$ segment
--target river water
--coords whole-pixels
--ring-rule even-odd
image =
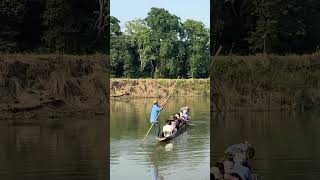
[[[318,128],[320,127],[320,114],[313,112],[236,112],[221,114],[213,113],[212,116],[211,131],[212,135],[211,144],[212,142],[211,154],[213,163],[223,156],[223,152],[229,145],[247,140],[256,148],[256,154],[254,159],[250,162],[253,169],[254,173],[258,174],[258,180],[282,180],[286,179],[295,180],[320,180],[320,132]]]
[[[82,180],[104,180],[108,179],[107,154],[107,144],[106,139],[107,133],[106,128],[106,122],[104,117],[94,117],[96,118],[64,119],[40,120],[36,119],[30,120],[16,121],[12,120],[8,121],[0,121],[0,180],[36,180],[40,179],[51,180],[62,179],[69,180],[73,179]]]
[[[210,116],[209,109],[209,99],[197,97],[187,98],[170,98],[166,106],[159,116],[159,122],[163,125],[166,118],[179,110],[183,106],[189,106],[191,109],[191,120],[194,125],[189,127],[186,131],[179,136],[168,143],[160,144],[156,143],[154,131],[149,134],[145,144],[142,144],[142,139],[150,127],[149,118],[153,99],[116,100],[111,100],[110,109],[111,116],[110,123],[110,174],[111,180],[125,180],[129,179],[150,180],[174,180],[178,179],[189,180],[210,180],[210,141],[209,120]]]

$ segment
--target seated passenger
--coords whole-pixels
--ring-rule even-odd
[[[181,121],[180,116],[181,115],[177,113],[178,114],[175,114],[176,121],[177,119],[180,123]]]
[[[182,112],[182,116],[188,121],[189,121],[189,116],[187,110],[183,110]]]
[[[214,174],[215,179],[213,180],[223,180],[224,178],[223,179],[224,173],[224,164],[221,162],[217,162],[211,169],[210,171],[213,176]]]
[[[177,127],[180,127],[176,129],[178,129],[184,124],[185,120],[184,121],[183,116],[182,118],[178,112],[177,114],[175,114],[176,119],[177,118],[178,123],[176,124],[180,125]]]
[[[187,105],[186,107],[183,107],[179,110],[183,112],[184,110],[188,111],[186,112],[189,113],[190,109]]]
[[[175,122],[176,128],[178,130],[180,126],[180,122],[179,119],[177,119],[173,122]]]
[[[176,121],[171,121],[171,125],[173,128],[172,134],[173,133],[174,134],[177,130],[176,125]]]
[[[187,119],[183,114],[183,112],[180,112],[180,119],[182,119],[185,123],[187,120]]]
[[[177,118],[174,116],[169,116],[171,117],[167,120],[173,121]]]
[[[231,173],[230,176],[231,180],[242,180],[241,176],[239,174],[235,173]]]
[[[224,153],[226,157],[230,157],[234,159],[235,162],[238,162],[247,167],[251,170],[251,168],[248,163],[248,160],[253,158],[255,154],[255,150],[252,145],[245,141],[245,143],[235,144],[232,145],[227,148]]]
[[[236,176],[234,177],[238,177],[239,180],[252,180],[251,173],[248,167],[246,167],[241,164],[237,162],[238,163],[234,163],[232,170],[231,176],[232,175],[238,175]]]
[[[162,130],[164,137],[166,137],[171,136],[174,130],[173,126],[171,125],[171,121],[167,120],[166,123],[167,124],[163,126],[163,130]]]

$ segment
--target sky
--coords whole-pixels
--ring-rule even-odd
[[[110,0],[110,12],[111,16],[114,16],[120,20],[120,24],[121,28],[125,28],[124,27],[125,22],[130,21],[134,19],[140,18],[141,19],[145,18],[152,7],[163,8],[167,10],[172,14],[174,14],[181,18],[182,23],[187,19],[191,19],[203,22],[208,29],[210,26],[210,0]]]

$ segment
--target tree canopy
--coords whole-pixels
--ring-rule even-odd
[[[252,54],[265,52],[270,53],[282,54],[295,53],[308,53],[315,52],[320,43],[320,26],[318,22],[320,17],[320,1],[314,0],[216,0],[212,5],[211,9],[213,17],[212,21],[213,37],[213,47],[211,51],[221,45],[224,47],[224,54],[234,53],[239,54]]]
[[[69,54],[84,54],[98,52],[106,52],[108,48],[107,43],[109,34],[105,32],[108,24],[109,25],[107,16],[109,7],[109,0],[96,0],[92,1],[80,0],[36,0],[32,1],[20,0],[2,0],[0,3],[0,19],[1,23],[0,36],[0,52],[45,52],[43,53],[57,52]]]
[[[128,77],[132,78],[143,77],[168,78],[174,78],[178,76],[188,78],[203,78],[208,77],[209,45],[209,31],[202,22],[189,19],[184,22],[177,16],[162,8],[152,8],[145,19],[136,19],[125,23],[125,30],[119,31],[119,25],[120,21],[115,17],[111,17],[110,27],[111,41],[110,52],[111,50],[111,64],[113,77]]]

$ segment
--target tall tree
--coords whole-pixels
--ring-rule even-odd
[[[115,17],[111,16],[110,19],[110,26],[111,44],[110,48],[111,54],[111,72],[112,76],[117,77],[128,77],[133,78],[138,76],[138,72],[137,72],[139,65],[139,63],[137,59],[136,51],[134,47],[134,44],[131,44],[130,39],[131,38],[127,35],[122,33],[119,25],[120,21]]]
[[[111,68],[111,75],[114,77],[121,77],[128,76],[128,74],[125,74],[124,71],[124,67],[125,63],[131,60],[130,51],[129,53],[128,45],[125,35],[118,35],[120,36],[114,35],[116,36],[111,36],[111,44],[110,48],[111,64],[110,62]]]
[[[48,0],[46,3],[46,9],[43,15],[43,19],[44,19],[43,23],[46,28],[47,26],[47,30],[45,31],[43,36],[43,40],[48,49],[55,51],[63,51],[61,52],[67,51],[68,34],[72,32],[72,24],[71,7],[69,3],[67,1],[63,0]]]
[[[320,41],[319,24],[317,22],[320,17],[319,12],[320,6],[320,2],[316,0],[243,0],[217,0],[213,5],[213,12],[214,16],[212,34],[212,43],[216,49],[221,44],[224,50],[222,53],[227,54],[231,53],[243,54],[260,53],[264,51],[271,53],[283,54],[292,53],[307,53],[314,52]]]
[[[188,52],[188,67],[189,77],[196,78],[207,77],[208,75],[209,52],[209,30],[205,28],[204,24],[201,22],[188,19],[183,25],[183,26],[185,33],[186,42],[188,45],[187,54]]]
[[[236,53],[241,54],[245,54],[249,53],[248,44],[247,38],[249,38],[249,34],[248,32],[252,29],[255,22],[255,18],[252,14],[253,9],[252,0],[217,0],[212,4],[213,8],[211,12],[213,13],[212,24],[213,27],[211,36],[212,38],[211,44],[213,45],[216,50],[221,44],[223,47],[223,54]]]
[[[145,77],[149,77],[153,76],[152,72],[153,68],[153,64],[152,63],[148,63],[151,57],[149,56],[150,44],[151,42],[149,38],[150,33],[150,29],[147,25],[145,21],[140,19],[136,19],[138,20],[133,20],[126,23],[126,28],[125,34],[126,34],[130,44],[131,53],[133,58],[132,63],[136,65],[136,66],[127,67],[133,71],[139,72],[140,76]]]
[[[175,76],[176,69],[171,65],[176,64],[177,59],[175,56],[177,47],[178,49],[179,39],[178,35],[181,31],[181,25],[180,18],[175,15],[171,14],[166,10],[162,8],[152,8],[148,14],[148,15],[145,19],[146,23],[150,28],[148,35],[144,37],[146,44],[144,54],[150,58],[145,59],[141,59],[142,63],[151,63],[154,67],[153,71],[154,77],[162,77]]]
[[[110,32],[109,34],[110,30],[110,0],[105,0],[104,3],[105,1],[104,16],[105,14],[104,23],[105,39],[104,46],[105,44],[106,50],[106,54],[109,55],[110,55]]]
[[[152,8],[145,19],[138,19],[130,21],[125,24],[125,30],[123,33],[119,25],[120,21],[114,17],[110,17],[111,53],[112,76],[117,77],[150,77],[171,78],[182,77],[203,78],[208,77],[209,43],[209,30],[205,28],[204,24],[198,21],[188,20],[182,24],[179,17],[171,14],[166,10],[158,8]]]
[[[305,52],[314,52],[316,48],[319,52],[320,48],[320,22],[319,24],[320,13],[319,8],[320,10],[320,1],[316,0],[308,0],[303,2],[305,6],[305,8],[303,10],[306,17],[305,16],[305,21],[307,34],[305,39],[305,43],[301,44],[301,46],[306,47]]]
[[[284,0],[280,1],[264,0],[254,0],[253,2],[255,10],[254,10],[253,14],[257,17],[257,21],[254,29],[251,33],[249,40],[250,45],[251,43],[251,50],[254,52],[259,52],[266,51],[274,53],[293,52],[298,52],[303,47],[296,46],[297,44],[301,44],[306,34],[306,25],[304,19],[303,6],[305,5],[299,0]]]
[[[120,26],[119,22],[120,24],[120,22],[116,17],[112,16],[110,18],[110,35],[113,36],[111,35],[116,35],[118,36],[122,34]]]
[[[22,40],[21,33],[23,22],[26,12],[26,4],[24,0],[3,0],[1,1],[0,2],[0,19],[1,23],[0,34],[0,51],[5,52],[10,52],[19,51],[21,46],[21,38]]]
[[[43,34],[43,40],[46,47],[51,51],[56,51],[68,53],[91,53],[97,51],[105,51],[105,43],[102,44],[101,41],[97,41],[97,33],[101,32],[101,27],[97,28],[97,13],[101,7],[97,1],[73,0],[47,0],[45,10],[43,14],[43,23],[45,27],[45,30]]]

